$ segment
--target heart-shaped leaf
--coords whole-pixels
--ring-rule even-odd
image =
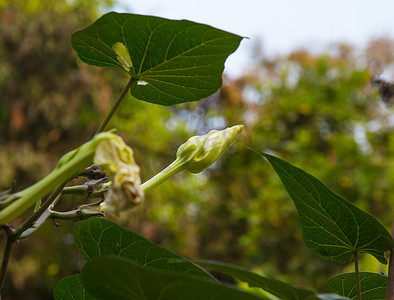
[[[387,282],[387,276],[375,273],[365,272],[360,272],[360,281],[362,300],[384,300],[385,298]],[[331,278],[326,282],[325,287],[328,291],[333,292],[348,297],[352,299],[357,299],[356,276],[354,272],[352,273],[346,273],[337,275]]]
[[[89,219],[76,223],[74,227],[73,233],[76,246],[87,261],[89,261],[98,256],[108,255],[124,257],[135,262],[145,268],[163,269],[170,272],[194,275],[216,282],[216,279],[190,261],[179,255],[165,248],[150,242],[142,236],[121,227],[115,223],[101,218],[89,218]]]
[[[87,291],[83,285],[81,276],[80,274],[76,274],[65,278],[57,282],[54,288],[54,293],[53,293],[55,300],[76,300],[74,299],[83,300],[94,300],[94,297]]]
[[[357,253],[368,253],[374,256],[382,263],[387,263],[384,252],[390,250],[393,246],[393,241],[390,234],[382,224],[373,216],[361,210],[329,189],[321,182],[313,176],[298,168],[280,159],[268,154],[263,153],[259,153],[268,160],[281,179],[293,201],[297,209],[305,245],[310,249],[321,257],[341,263],[352,261]]]
[[[219,300],[253,300],[264,299],[221,284],[204,280],[199,277],[193,277],[165,272],[161,270],[146,269],[139,266],[130,261],[119,258],[97,257],[85,265],[82,271],[82,278],[85,286],[92,294],[100,299],[150,299],[173,300],[198,300],[202,299]]]
[[[82,30],[74,33],[71,38],[71,44],[81,60],[91,65],[118,68],[128,73],[135,81],[130,90],[132,95],[137,99],[163,105],[170,105],[203,99],[217,91],[222,84],[222,74],[226,58],[237,49],[242,37],[206,25],[184,20],[171,20],[157,17],[111,12],[99,18],[96,22]]]

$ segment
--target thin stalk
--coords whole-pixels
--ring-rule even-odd
[[[393,247],[390,251],[389,263],[388,276],[386,292],[386,299],[389,300],[394,300],[394,249]],[[394,209],[393,211],[393,218],[392,222],[391,235],[394,240]]]
[[[355,253],[355,269],[356,279],[357,295],[357,299],[360,300],[361,300],[361,290],[360,277],[359,268],[358,255],[359,254]]]
[[[12,235],[7,235],[7,240],[3,256],[0,272],[0,291],[1,291],[5,278],[6,272],[8,265],[12,248],[12,247],[15,242],[14,236]]]
[[[102,122],[96,132],[96,134],[100,133],[100,132],[104,131],[105,128],[110,121],[116,110],[126,95],[131,86],[136,80],[136,78],[132,77],[131,77],[115,101],[113,105],[103,121]]]
[[[54,191],[36,212],[31,216],[27,220],[14,230],[9,229],[5,230],[7,237],[7,241],[4,252],[1,265],[0,274],[0,292],[3,285],[8,264],[12,248],[14,243],[19,239],[23,232],[33,226],[34,223],[45,211],[57,198],[66,184],[66,182],[58,186]]]
[[[7,236],[7,241],[4,252],[0,272],[0,292],[3,285],[8,264],[13,244],[19,239],[23,232],[32,227],[37,220],[46,210],[53,202],[57,200],[59,195],[66,184],[66,183],[58,186],[54,191],[36,212],[31,216],[27,220],[14,230],[6,230]]]
[[[142,184],[141,185],[142,190],[145,192],[151,190],[169,178],[178,173],[184,169],[184,165],[183,160],[177,159],[176,160],[163,170],[147,181]]]
[[[14,234],[18,239],[22,233],[34,225],[34,224],[53,202],[58,200],[58,197],[61,193],[63,189],[68,182],[69,181],[67,181],[62,184],[56,187],[56,188],[43,204],[41,205],[39,209],[35,212],[23,223],[18,227],[15,229]]]

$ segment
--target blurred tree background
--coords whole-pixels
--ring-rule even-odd
[[[328,277],[341,271],[344,267],[318,258],[303,246],[295,209],[292,202],[271,167],[247,147],[271,152],[311,173],[347,199],[376,216],[389,228],[393,205],[390,189],[394,184],[394,119],[390,111],[381,104],[376,90],[370,84],[370,77],[381,71],[375,65],[393,66],[394,60],[394,42],[389,38],[377,38],[360,50],[346,44],[333,45],[323,53],[311,53],[306,50],[298,50],[284,56],[268,57],[256,46],[254,66],[237,79],[224,78],[223,89],[206,100],[170,107],[163,107],[138,101],[130,98],[123,102],[111,124],[133,149],[145,181],[173,161],[177,147],[191,136],[237,124],[246,124],[242,135],[225,155],[208,170],[198,175],[182,173],[147,194],[144,204],[117,220],[122,225],[187,257],[213,259],[238,264],[276,278],[318,289]],[[18,1],[0,0],[0,192],[14,184],[19,189],[25,188],[50,172],[61,155],[91,138],[110,105],[127,79],[119,71],[86,66],[75,57],[69,42],[71,33],[88,25],[110,8],[113,3],[94,0],[54,1],[24,0]],[[48,223],[33,236],[20,242],[14,249],[5,286],[5,299],[52,299],[52,288],[57,280],[79,271],[84,262],[73,245],[72,222]],[[67,210],[84,203],[85,199],[65,197],[56,209]],[[383,271],[373,259],[365,257],[363,261],[364,270]],[[0,233],[0,243],[3,247],[6,238]]]

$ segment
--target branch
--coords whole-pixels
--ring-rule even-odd
[[[51,211],[50,216],[50,217],[54,219],[65,220],[72,220],[77,221],[86,219],[90,217],[97,216],[102,217],[106,216],[103,213],[92,207],[84,206],[85,207],[80,207],[74,210],[66,212]]]
[[[88,198],[92,198],[103,197],[104,193],[108,191],[111,185],[111,182],[103,183],[107,178],[107,177],[101,179],[88,181],[81,185],[72,186],[66,187],[63,189],[62,194],[70,194],[88,197]]]
[[[7,240],[3,256],[0,272],[0,291],[1,291],[5,278],[6,272],[8,265],[12,248],[12,247],[15,242],[14,236],[10,234],[7,234]]]
[[[34,225],[34,224],[40,217],[40,216],[44,214],[48,207],[52,205],[57,202],[60,198],[60,195],[63,189],[68,182],[69,181],[67,181],[62,184],[58,186],[57,187],[47,199],[39,208],[38,210],[31,215],[28,219],[15,229],[14,233],[15,237],[19,238],[22,234],[24,232]]]

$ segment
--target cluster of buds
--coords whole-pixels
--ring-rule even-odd
[[[22,191],[12,195],[12,201],[2,201],[6,206],[0,212],[0,225],[5,225],[17,217],[58,186],[79,173],[93,163],[102,168],[112,181],[110,189],[105,200],[100,206],[101,211],[117,215],[141,203],[144,197],[144,192],[152,189],[180,171],[185,170],[195,173],[201,172],[210,166],[229,148],[243,128],[242,124],[220,131],[214,130],[203,136],[194,136],[180,146],[177,152],[175,161],[155,176],[141,185],[140,170],[134,159],[132,149],[118,136],[110,132],[99,133],[90,141],[63,156],[56,167],[50,174],[34,185]]]

